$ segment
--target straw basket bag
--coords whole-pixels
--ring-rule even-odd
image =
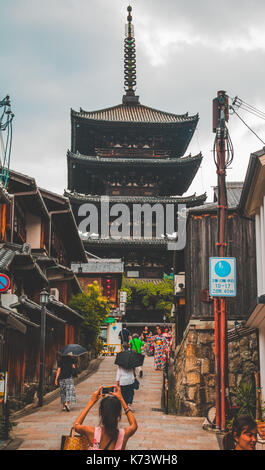
[[[61,439],[61,450],[88,450],[89,445],[89,441],[88,440],[85,436],[80,436],[74,435],[74,428],[72,428],[68,437],[63,435]]]

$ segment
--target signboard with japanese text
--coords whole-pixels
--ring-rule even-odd
[[[127,301],[127,291],[120,291],[120,303],[126,303]]]
[[[8,373],[6,372],[0,372],[0,400],[3,399],[4,401],[4,403],[6,403],[7,395],[7,383]]]
[[[236,259],[231,257],[211,257],[209,261],[209,280],[210,285],[209,292],[210,296],[227,297],[232,297],[236,296]]]

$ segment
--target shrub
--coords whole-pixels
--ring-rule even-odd
[[[87,286],[87,289],[82,293],[73,295],[69,304],[71,308],[75,310],[83,316],[84,320],[81,325],[80,330],[80,342],[85,348],[91,347],[99,349],[100,343],[98,337],[100,332],[100,328],[102,324],[107,317],[110,311],[110,306],[108,300],[103,296],[97,281],[92,284]]]

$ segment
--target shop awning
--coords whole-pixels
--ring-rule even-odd
[[[3,307],[0,307],[0,321],[3,320],[6,326],[23,334],[25,334],[27,330],[27,328],[21,321],[16,318],[14,314],[9,310]]]

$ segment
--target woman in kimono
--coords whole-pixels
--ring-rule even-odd
[[[163,370],[166,364],[167,354],[168,348],[167,344],[167,340],[163,337],[160,327],[157,328],[157,332],[152,338],[151,337],[154,350],[154,366],[155,370]]]
[[[167,343],[167,350],[168,360],[170,357],[170,353],[172,342],[172,335],[168,327],[166,327],[164,332],[162,336],[166,339]]]

